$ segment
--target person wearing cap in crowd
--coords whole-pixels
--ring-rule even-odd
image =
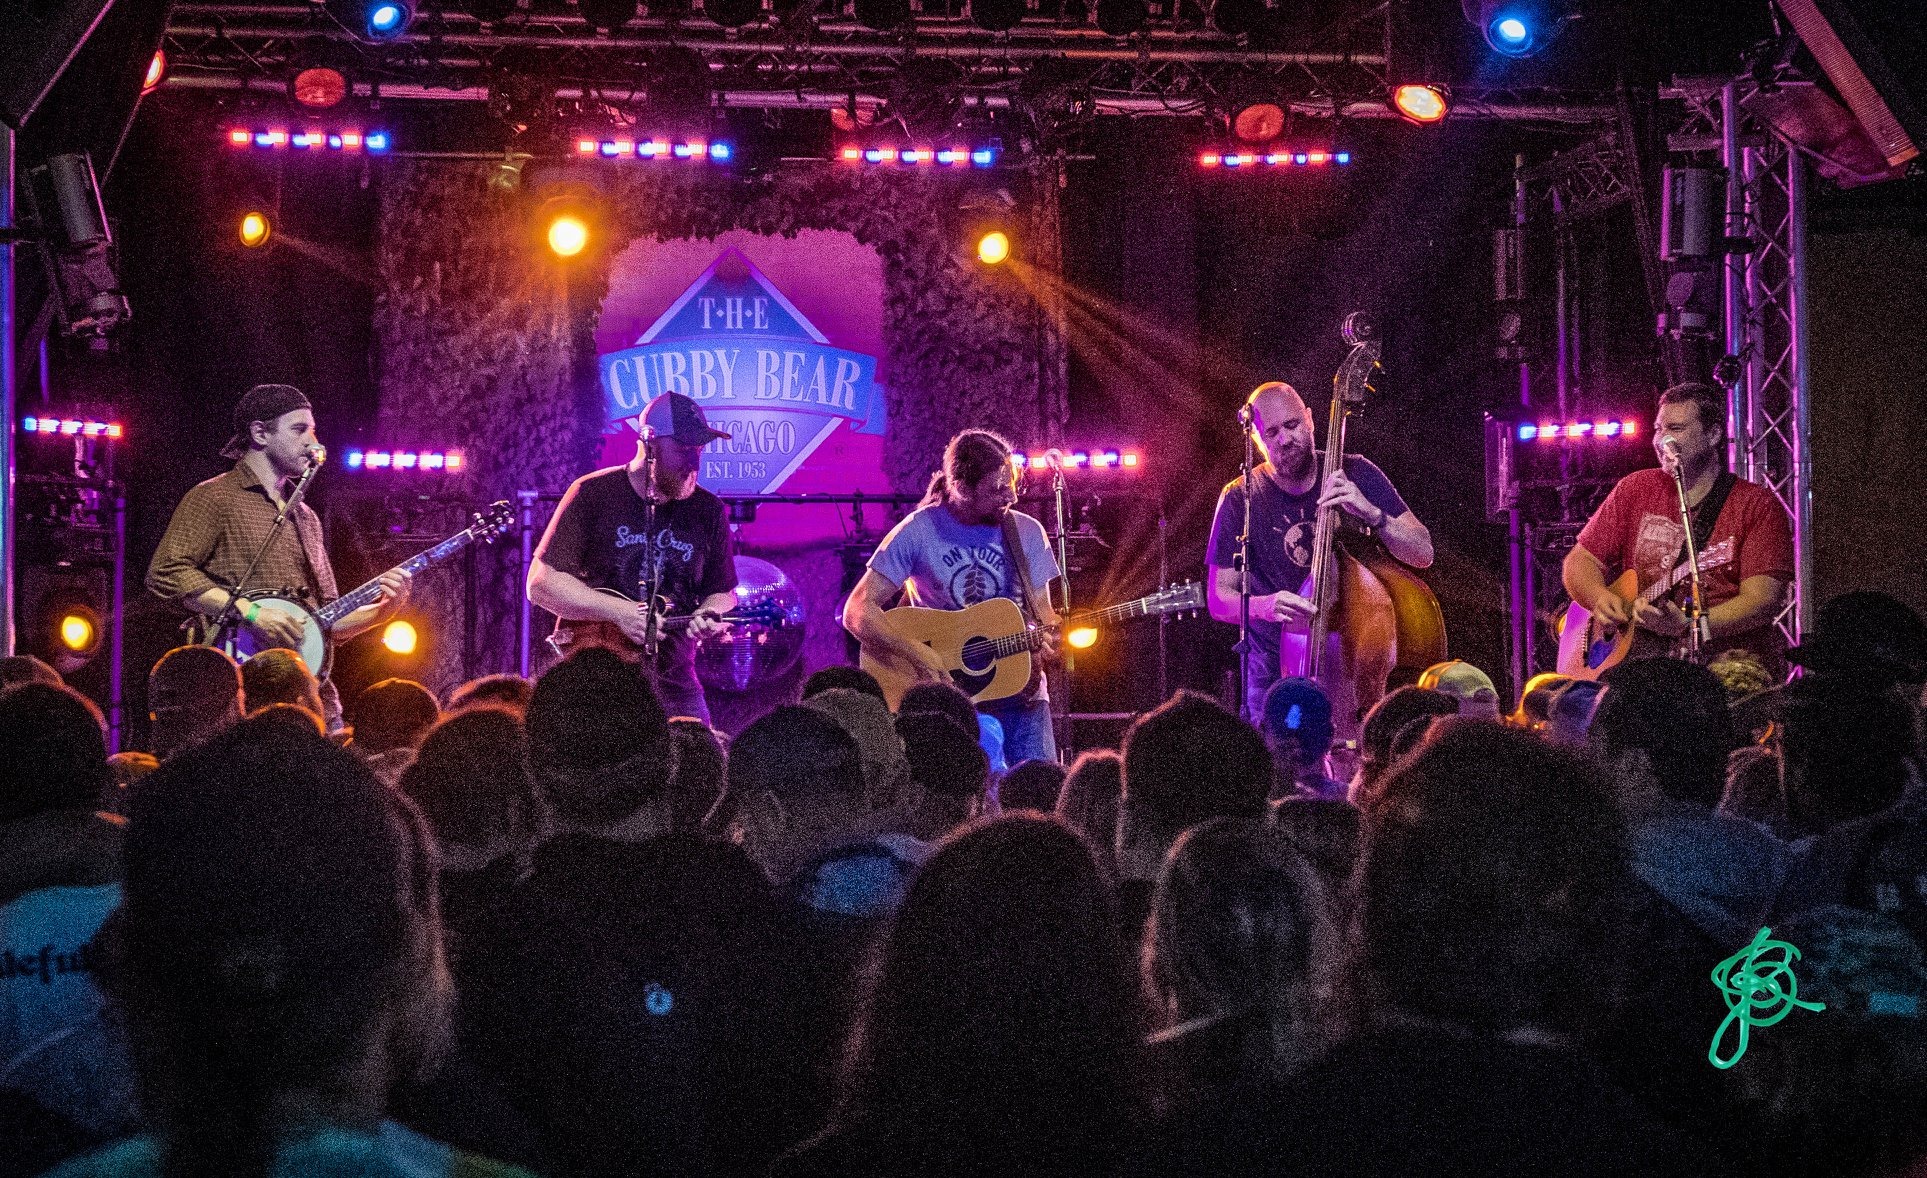
[[[1496,719],[1500,716],[1499,699],[1494,683],[1484,671],[1462,660],[1455,659],[1432,665],[1421,673],[1417,686],[1442,691],[1458,700],[1460,715]]]
[[[1326,772],[1326,761],[1335,734],[1330,698],[1315,681],[1300,677],[1289,677],[1274,683],[1265,696],[1260,730],[1272,755],[1275,773],[1274,799],[1289,797],[1339,801],[1347,800],[1348,783],[1331,779]]]
[[[608,589],[636,599],[651,553],[659,570],[657,594],[668,601],[669,613],[694,615],[686,629],[660,635],[654,669],[658,690],[670,716],[691,716],[709,723],[710,714],[693,662],[702,637],[728,629],[719,617],[734,608],[737,577],[733,544],[722,500],[697,483],[703,447],[730,434],[710,427],[701,408],[687,396],[666,392],[647,403],[636,454],[626,465],[600,469],[576,480],[562,499],[533,557],[526,585],[529,601],[566,621],[608,621],[640,650],[647,636],[648,616],[635,602],[597,591]],[[654,503],[654,535],[647,534],[646,500]]]
[[[230,590],[286,592],[316,609],[340,596],[316,512],[304,502],[296,505],[264,551],[263,547],[298,480],[322,454],[311,404],[303,393],[289,385],[262,384],[244,393],[233,413],[234,434],[221,453],[236,463],[229,471],[190,488],[177,507],[147,570],[147,589],[192,614],[213,619],[231,606],[260,646],[300,649],[304,620],[286,610],[235,597]],[[338,620],[330,633],[338,643],[381,624],[408,599],[410,574],[396,568],[381,575],[378,599]],[[331,731],[340,727],[341,705],[333,684],[324,676],[320,681],[326,722]]]

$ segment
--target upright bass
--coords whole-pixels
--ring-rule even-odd
[[[1357,740],[1364,714],[1382,698],[1394,667],[1421,669],[1446,658],[1445,630],[1438,601],[1424,581],[1392,557],[1381,544],[1364,536],[1340,536],[1340,508],[1326,507],[1318,510],[1308,576],[1299,594],[1316,605],[1308,621],[1281,633],[1281,674],[1314,679],[1331,697],[1336,740]],[[1334,378],[1334,392],[1317,485],[1322,488],[1332,473],[1343,469],[1347,420],[1372,390],[1370,380],[1379,367],[1382,345],[1368,319],[1356,312],[1345,320],[1343,332],[1350,349]]]

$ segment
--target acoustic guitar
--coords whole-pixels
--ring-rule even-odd
[[[960,610],[900,607],[883,612],[883,622],[897,637],[931,648],[956,685],[979,704],[1021,694],[1032,678],[1032,652],[1058,641],[1057,629],[1028,627],[1018,603],[1006,598],[991,598]],[[1063,621],[1062,626],[1091,625],[1101,627],[1120,620],[1196,611],[1205,607],[1203,587],[1197,582],[1186,582],[1137,599]],[[905,667],[878,659],[866,648],[860,653],[860,666],[877,678],[894,710],[905,691],[918,680]]]
[[[334,644],[332,631],[342,618],[375,601],[380,597],[380,577],[373,578],[316,610],[286,589],[266,589],[238,594],[234,603],[238,607],[249,601],[273,607],[295,616],[304,631],[297,652],[317,676],[325,677],[330,670]],[[396,570],[418,574],[453,557],[472,543],[490,543],[514,523],[514,510],[507,501],[495,501],[485,514],[474,513],[472,526],[396,566]],[[211,619],[198,616],[183,624],[188,643],[217,646],[239,662],[272,645],[243,624],[216,625]]]
[[[1556,672],[1578,679],[1593,680],[1636,653],[1640,657],[1680,657],[1684,652],[1684,639],[1671,639],[1633,625],[1619,627],[1596,618],[1583,606],[1573,602],[1569,607],[1561,630]],[[1609,588],[1627,601],[1636,598],[1652,604],[1692,577],[1691,563],[1684,561],[1670,573],[1641,589],[1637,570],[1625,570]],[[1733,541],[1730,537],[1700,553],[1699,567],[1701,574],[1733,561]]]
[[[642,649],[627,637],[616,623],[599,620],[558,620],[547,642],[558,655],[565,656],[573,650],[594,647],[610,649],[626,656],[639,655]],[[740,606],[716,617],[726,624],[772,628],[782,625],[786,620],[783,611],[773,602],[764,601]],[[695,614],[671,615],[665,602],[659,620],[664,635],[682,633],[695,618]],[[614,589],[598,588],[597,592],[641,607],[634,599]]]

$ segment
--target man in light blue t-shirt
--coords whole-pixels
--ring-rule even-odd
[[[901,592],[913,606],[958,610],[996,596],[1025,603],[1020,574],[1006,550],[1002,523],[1008,513],[1023,546],[1031,583],[1041,599],[1060,571],[1041,522],[1015,509],[1017,478],[1008,443],[988,431],[969,430],[952,439],[945,452],[945,469],[934,478],[924,505],[893,528],[870,559],[868,569],[844,606],[843,623],[873,657],[902,666],[924,679],[950,681],[927,647],[896,637],[880,619]],[[1034,691],[984,705],[982,711],[998,720],[1005,733],[1005,755],[1010,764],[1026,759],[1057,759],[1046,683],[1040,669]],[[1031,600],[1038,624],[1054,625],[1057,620],[1046,599]]]

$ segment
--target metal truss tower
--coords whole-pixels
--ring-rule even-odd
[[[1715,146],[1728,176],[1726,236],[1747,241],[1752,248],[1726,256],[1723,290],[1726,353],[1738,361],[1720,374],[1728,390],[1729,464],[1736,473],[1769,489],[1790,515],[1797,571],[1788,601],[1776,621],[1791,643],[1812,623],[1812,508],[1806,284],[1807,166],[1801,153],[1747,115],[1744,102],[1755,84],[1747,80],[1680,89],[1689,111],[1689,127],[1674,145],[1692,146],[1692,130],[1700,130],[1705,146]]]

